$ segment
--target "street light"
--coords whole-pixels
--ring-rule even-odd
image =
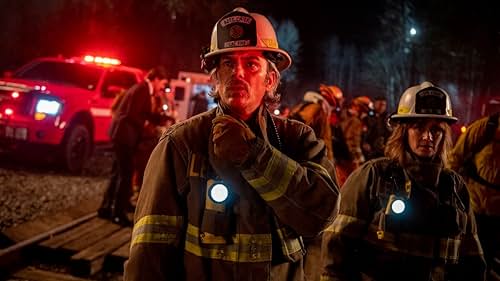
[[[413,27],[411,27],[409,33],[410,31],[410,34],[412,37],[416,35],[417,34],[417,30]]]

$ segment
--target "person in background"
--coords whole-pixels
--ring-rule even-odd
[[[167,77],[164,68],[160,67],[156,67],[149,71],[145,80],[133,86],[125,93],[116,110],[110,129],[110,135],[113,147],[114,157],[111,179],[98,212],[98,216],[102,218],[108,219],[115,223],[125,226],[131,225],[131,222],[127,215],[127,210],[130,205],[130,201],[132,186],[132,179],[134,168],[134,156],[143,133],[146,122],[157,124],[162,119],[160,115],[152,112],[151,97],[154,93],[164,89],[167,82]]]
[[[130,199],[131,206],[135,207],[137,202],[143,179],[144,171],[148,160],[161,135],[166,129],[166,128],[172,124],[172,118],[168,116],[163,108],[164,103],[161,96],[165,94],[162,88],[161,91],[157,92],[151,96],[152,113],[161,116],[159,122],[155,124],[147,120],[144,125],[144,130],[139,141],[136,152],[134,156],[134,169],[132,181],[132,195]]]
[[[344,175],[348,175],[366,161],[365,157],[362,150],[362,143],[363,135],[367,129],[366,125],[363,121],[365,118],[373,108],[373,104],[370,98],[366,96],[360,96],[353,99],[345,110],[345,114],[340,121],[339,125],[342,130],[342,132],[349,154],[349,161],[345,161],[341,166]]]
[[[390,128],[388,124],[387,99],[383,96],[378,96],[374,98],[373,107],[373,115],[366,115],[364,122],[366,125],[367,130],[363,137],[363,146],[362,144],[363,153],[367,160],[385,156],[384,155],[384,150],[386,141],[389,136],[391,132]]]
[[[466,180],[471,199],[472,208],[474,211],[478,229],[478,234],[484,251],[488,269],[487,280],[500,280],[500,130],[499,121],[500,113],[496,113],[483,117],[475,121],[467,127],[466,131],[458,138],[451,155],[450,161],[451,167],[462,175]]]
[[[301,121],[312,128],[317,136],[324,141],[328,149],[328,158],[333,161],[334,157],[332,142],[332,129],[331,122],[336,118],[332,118],[332,114],[336,115],[335,113],[340,104],[340,100],[343,96],[341,91],[337,86],[320,84],[319,92],[311,91],[307,91],[304,95],[303,100],[296,104],[290,111],[289,118]]]
[[[190,98],[193,103],[192,112],[190,116],[193,116],[206,111],[208,110],[208,101],[207,96],[205,91],[202,91],[197,94],[196,94]]]
[[[282,72],[291,65],[291,59],[287,52],[279,48],[274,30],[269,20],[262,15],[237,8],[221,17],[213,29],[210,49],[202,55],[202,66],[211,76],[216,85],[212,95],[219,106],[174,125],[164,134],[152,154],[148,163],[134,218],[135,222],[131,240],[130,255],[125,265],[124,280],[133,280],[197,280],[256,280],[304,280],[304,238],[317,237],[332,222],[334,205],[338,194],[338,188],[332,177],[335,169],[328,159],[325,144],[316,138],[312,129],[299,122],[278,117],[268,112],[268,104],[277,102],[279,96],[276,92]]]
[[[397,113],[390,118],[395,127],[387,143],[385,150],[386,157],[370,160],[353,172],[342,187],[333,224],[328,227],[323,236],[323,267],[322,280],[355,280],[390,281],[403,280],[428,281],[485,280],[485,265],[481,246],[477,236],[476,225],[466,186],[462,177],[449,168],[448,159],[452,143],[450,124],[458,120],[453,116],[449,94],[427,81],[406,89],[400,99]]]

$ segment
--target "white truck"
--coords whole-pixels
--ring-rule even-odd
[[[175,109],[176,111],[176,120],[179,121],[186,119],[192,115],[193,103],[191,98],[203,91],[204,91],[208,100],[208,110],[209,110],[217,106],[212,97],[208,95],[212,90],[213,84],[208,74],[203,73],[180,71],[177,78],[170,81],[170,89],[173,95]]]

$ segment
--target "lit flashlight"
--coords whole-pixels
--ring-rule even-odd
[[[228,199],[229,195],[229,191],[226,185],[223,185],[225,184],[218,182],[220,183],[216,183],[209,188],[209,195],[210,199],[217,203],[222,203],[226,201]]]
[[[397,215],[401,214],[405,211],[406,207],[406,203],[405,200],[400,198],[393,194],[391,194],[388,201],[386,208],[385,214],[388,215],[392,213]]]

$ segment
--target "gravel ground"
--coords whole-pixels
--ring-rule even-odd
[[[103,151],[97,151],[91,159],[82,174],[78,176],[70,175],[49,164],[28,162],[27,159],[13,159],[7,155],[0,155],[0,231],[5,229],[48,214],[74,206],[80,201],[93,199],[101,201],[108,182],[111,165],[111,158],[109,152]]]
[[[70,175],[52,165],[37,161],[31,161],[16,159],[9,156],[0,154],[0,232],[6,229],[28,221],[34,220],[38,217],[46,215],[75,206],[83,200],[96,200],[101,201],[109,180],[112,160],[109,151],[97,150],[80,176]],[[90,281],[115,281],[122,280],[122,273],[100,272],[88,279]],[[54,265],[45,265],[41,263],[32,265],[33,267],[54,272],[66,272],[67,268]],[[17,279],[8,279],[8,281],[25,281]]]

